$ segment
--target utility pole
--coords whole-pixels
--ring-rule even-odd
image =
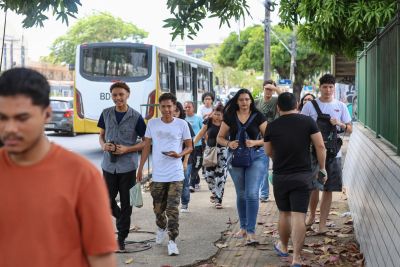
[[[265,12],[264,31],[265,32],[264,39],[264,80],[270,79],[271,77],[271,73],[270,54],[270,26],[271,28],[270,12],[273,12],[275,7],[275,3],[273,1],[269,0],[265,0],[264,4],[265,8]]]
[[[291,40],[291,56],[290,71],[290,75],[289,77],[292,83],[292,89],[295,79],[295,73],[296,63],[296,59],[297,51],[296,53],[297,40],[296,35],[297,31],[296,27],[294,27]]]
[[[25,50],[24,41],[24,37],[22,34],[21,49],[21,66],[24,67],[25,67]]]

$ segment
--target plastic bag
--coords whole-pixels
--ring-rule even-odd
[[[143,201],[141,187],[141,185],[142,184],[138,183],[130,189],[130,205],[135,207],[140,208],[143,206]]]

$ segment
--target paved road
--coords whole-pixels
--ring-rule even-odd
[[[180,233],[177,242],[181,255],[174,257],[168,257],[166,244],[162,246],[158,246],[153,242],[148,242],[152,248],[146,251],[121,254],[117,254],[118,260],[118,266],[191,266],[197,263],[213,257],[219,249],[213,244],[220,239],[221,235],[230,225],[228,222],[237,220],[234,188],[230,178],[228,178],[228,182],[225,190],[224,209],[217,211],[209,201],[210,194],[203,179],[201,183],[201,191],[191,195],[191,200],[189,205],[190,213],[180,214]],[[98,143],[98,135],[79,135],[75,137],[56,135],[49,133],[50,140],[86,157],[99,168],[102,155]],[[132,232],[129,236],[127,240],[136,242],[155,238],[153,233],[156,229],[154,215],[152,209],[152,199],[149,193],[145,192],[143,196],[144,198],[144,207],[140,209],[134,208],[132,218],[132,224],[138,226],[142,232]],[[139,250],[143,247],[143,244],[137,243],[127,245],[127,249],[132,251]],[[128,264],[124,262],[134,259],[132,263]]]

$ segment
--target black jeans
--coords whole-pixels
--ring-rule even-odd
[[[132,211],[132,207],[130,204],[130,189],[135,185],[136,179],[136,170],[131,171],[126,173],[116,173],[112,174],[103,170],[103,174],[107,185],[110,201],[112,211],[112,215],[116,218],[116,225],[118,232],[118,240],[124,240],[128,236],[129,232]],[[116,200],[115,198],[119,192],[120,197],[121,209],[117,204]]]
[[[203,155],[203,151],[202,146],[195,146],[193,151],[191,155],[192,159],[192,167],[190,177],[190,186],[194,187],[195,185],[200,183],[200,177],[198,173],[202,166]]]

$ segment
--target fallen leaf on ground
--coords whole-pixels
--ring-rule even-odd
[[[263,232],[265,234],[270,234],[274,233],[274,230],[268,230]]]
[[[303,252],[314,254],[314,251],[312,250],[306,249],[302,249],[302,251],[305,251]]]
[[[352,234],[338,234],[337,237],[341,238],[345,238],[355,236]]]
[[[132,231],[137,231],[142,228],[136,225],[132,225],[129,230]]]
[[[338,236],[338,233],[330,231],[330,232],[325,233],[325,235],[330,237],[334,237]]]
[[[328,238],[324,238],[324,243],[326,244],[330,244],[334,245],[336,242],[336,240],[334,239]]]
[[[343,234],[348,234],[353,233],[354,230],[353,227],[348,227],[348,226],[343,228],[339,231]]]
[[[275,225],[272,223],[266,223],[265,222],[264,227],[272,227]]]
[[[215,245],[219,248],[225,248],[229,246],[225,243],[218,243]]]
[[[336,211],[333,211],[329,212],[329,215],[334,215],[339,216],[340,214],[340,213]]]
[[[343,223],[346,225],[353,225],[353,219],[351,218],[349,219],[345,222]]]
[[[129,264],[133,263],[134,259],[133,258],[129,258],[125,260],[125,264]]]
[[[329,259],[329,262],[333,264],[337,263],[339,260],[340,259],[339,256],[335,255],[331,255]]]

